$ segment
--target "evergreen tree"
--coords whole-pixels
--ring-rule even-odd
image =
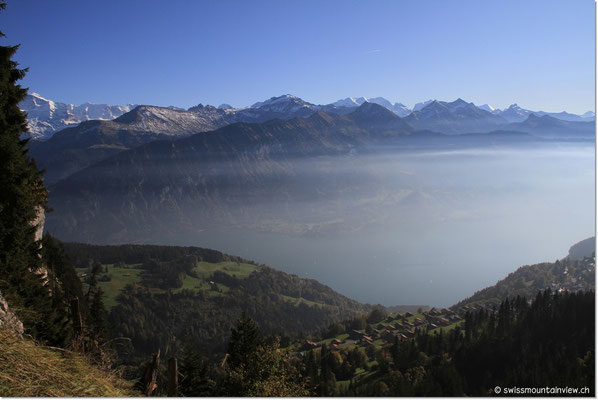
[[[89,316],[90,332],[92,336],[97,340],[107,337],[107,312],[104,305],[103,300],[104,293],[100,286],[95,291],[94,296],[89,308]]]
[[[98,262],[93,262],[92,265],[90,275],[88,281],[89,286],[88,289],[86,296],[86,301],[89,303],[91,300],[91,295],[97,290],[98,280],[98,276],[101,271],[102,267],[102,265]]]
[[[46,286],[40,253],[40,244],[35,237],[37,217],[47,206],[47,191],[43,184],[42,173],[36,166],[34,161],[28,157],[26,148],[27,140],[21,140],[21,136],[27,129],[26,116],[17,105],[26,97],[26,90],[16,83],[25,76],[26,69],[19,69],[17,63],[12,59],[19,46],[0,46],[0,189],[0,258],[0,289],[11,306],[23,322],[27,332],[40,339],[56,345],[64,344],[66,325],[63,316],[55,310],[48,288]],[[5,3],[0,1],[0,10],[5,9]],[[0,31],[0,38],[5,36]]]
[[[68,313],[71,300],[78,298],[85,310],[86,305],[81,282],[71,261],[64,250],[62,244],[55,240],[50,234],[46,233],[43,237],[42,244],[42,259],[48,271],[48,286],[56,308],[59,308]]]
[[[210,376],[210,368],[206,360],[198,354],[193,345],[188,342],[185,346],[184,353],[180,366],[180,372],[182,377],[179,383],[179,390],[182,395],[186,397],[200,397],[213,396],[216,383]]]
[[[327,348],[326,344],[322,344],[320,355],[320,374],[318,391],[320,396],[334,396],[336,387],[336,377],[333,371],[334,357],[331,351]]]
[[[317,382],[318,376],[318,367],[314,350],[310,350],[307,354],[307,358],[305,362],[304,376],[308,381],[308,383],[313,390]]]
[[[233,369],[238,366],[246,360],[249,354],[253,353],[263,342],[258,326],[255,323],[244,311],[238,321],[236,328],[231,328],[231,335],[228,347],[228,354],[227,365]]]

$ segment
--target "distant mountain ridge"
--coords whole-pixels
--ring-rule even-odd
[[[468,103],[460,98],[452,102],[433,101],[418,111],[414,111],[405,118],[405,121],[418,129],[426,129],[451,134],[485,132],[497,129],[502,126],[506,125],[507,121],[503,118],[492,113],[479,108],[472,103]]]
[[[244,122],[264,122],[273,118],[288,119],[299,117],[307,117],[317,111],[324,111],[336,114],[347,114],[366,102],[380,105],[391,111],[400,117],[406,117],[431,105],[436,108],[438,104],[471,104],[479,109],[503,118],[505,123],[522,122],[531,114],[538,116],[548,115],[555,118],[567,121],[593,121],[595,117],[592,110],[581,115],[571,114],[566,112],[554,113],[526,110],[514,104],[503,110],[497,109],[487,104],[477,106],[459,99],[453,102],[430,100],[417,104],[410,108],[399,102],[393,103],[382,97],[348,97],[329,104],[317,105],[303,100],[290,94],[286,94],[265,100],[246,107],[236,108],[224,103],[218,107],[200,104],[187,110],[198,114],[203,118],[211,120],[220,119],[223,123]],[[86,103],[78,106],[49,100],[33,92],[19,106],[28,113],[29,135],[36,140],[48,140],[55,132],[89,120],[112,120],[134,109],[137,105],[110,106],[112,105]],[[186,111],[181,108],[171,107],[144,106],[179,111]],[[491,129],[501,120],[495,119]],[[430,124],[439,124],[443,127],[443,123],[437,121]],[[472,133],[463,132],[459,129],[455,129],[456,133]],[[469,116],[476,116],[472,108]],[[466,119],[467,115],[462,115],[458,117]],[[419,120],[421,116],[411,118]],[[480,124],[473,124],[475,128]],[[490,121],[491,117],[485,116]]]
[[[524,121],[511,123],[503,127],[507,130],[525,132],[545,138],[560,138],[564,137],[563,133],[566,132],[566,137],[570,139],[594,139],[595,133],[595,123],[592,121],[573,121],[563,120],[546,114],[541,116],[531,113]]]
[[[111,120],[118,117],[123,114],[132,110],[136,106],[131,104],[119,106],[115,106],[104,104],[99,104],[85,103],[80,105],[76,105],[58,102],[47,99],[36,93],[30,93],[26,97],[20,104],[21,109],[28,114],[28,120],[29,134],[32,138],[42,140],[48,139],[56,132],[67,127],[75,126],[82,122],[90,120]]]
[[[548,116],[565,121],[569,121],[590,122],[595,120],[595,114],[593,111],[589,111],[581,115],[572,114],[565,111],[554,113],[556,112],[533,111],[522,108],[516,104],[513,104],[503,110],[493,110],[492,112],[504,118],[509,122],[522,122],[532,115],[539,117]]]
[[[290,120],[275,119],[262,123],[233,123],[214,130],[172,140],[158,140],[127,150],[122,150],[49,186],[52,192],[51,204],[56,209],[48,218],[48,228],[66,240],[86,240],[104,243],[151,239],[161,226],[174,233],[227,225],[251,228],[268,223],[272,209],[258,210],[252,204],[287,204],[289,199],[323,199],[343,192],[345,196],[358,193],[374,182],[350,181],[356,177],[341,178],[330,173],[326,162],[318,162],[327,157],[350,157],[389,149],[436,146],[453,148],[518,143],[533,143],[539,139],[524,133],[502,132],[453,136],[427,131],[417,131],[403,119],[385,108],[373,103],[364,103],[357,109],[345,116],[319,111],[307,118],[298,117]],[[295,220],[303,213],[296,207],[283,210],[286,220]],[[306,162],[310,163],[308,174],[304,167]],[[310,216],[317,219],[312,210]]]
[[[191,112],[162,107],[148,106],[138,106],[129,112],[111,121],[85,121],[78,125],[64,129],[54,135],[50,139],[43,141],[34,141],[30,143],[30,155],[37,160],[39,166],[46,169],[45,179],[47,183],[52,183],[114,154],[157,140],[169,140],[174,138],[188,136],[196,133],[214,130],[229,123],[223,116],[219,114],[222,110],[211,112]]]

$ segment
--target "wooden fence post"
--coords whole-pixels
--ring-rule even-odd
[[[168,397],[177,397],[178,393],[178,367],[176,358],[170,358],[168,366]]]
[[[158,372],[158,368],[160,359],[160,350],[158,349],[157,353],[154,354],[152,361],[146,368],[144,376],[144,394],[149,397],[152,393],[157,387],[156,381]]]

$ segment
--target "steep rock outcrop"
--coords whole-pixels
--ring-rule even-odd
[[[23,324],[19,319],[9,308],[8,304],[0,291],[0,328],[4,328],[13,333],[21,337],[24,331]]]

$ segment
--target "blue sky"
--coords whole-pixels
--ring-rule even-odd
[[[583,112],[594,109],[594,0],[458,1],[433,0],[403,1],[313,1],[309,0],[233,1],[153,1],[7,0],[7,10],[0,15],[0,29],[7,35],[2,44],[21,44],[16,60],[30,71],[22,84],[50,99],[78,104],[84,102],[119,104],[132,103],[189,107],[198,103],[218,105],[225,102],[235,106],[244,106],[276,95],[290,93],[315,103],[328,103],[347,96],[380,96],[409,105],[429,99],[452,100],[460,97],[478,104],[488,103],[501,109],[515,102],[533,110]]]

